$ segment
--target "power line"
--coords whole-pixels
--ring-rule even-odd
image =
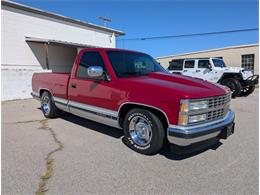
[[[260,29],[258,28],[250,28],[246,29],[240,29],[224,31],[207,32],[199,33],[186,34],[174,35],[160,36],[137,38],[122,39],[118,39],[118,41],[137,41],[141,40],[142,41],[146,40],[159,39],[163,39],[176,38],[185,37],[202,36],[210,35],[225,34],[235,33],[242,32],[257,31]]]

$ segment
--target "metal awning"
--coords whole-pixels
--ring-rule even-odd
[[[63,47],[78,48],[96,48],[96,46],[91,45],[87,44],[75,43],[67,41],[57,40],[51,39],[47,39],[31,37],[25,37],[25,41],[29,43],[39,43],[43,45],[45,56],[46,66],[48,70],[50,68],[49,61],[49,45],[54,45]]]
[[[83,48],[95,48],[98,46],[95,46],[87,44],[75,43],[66,41],[50,39],[37,38],[33,37],[25,37],[25,41],[28,42],[41,43],[51,45],[56,45],[68,47]]]

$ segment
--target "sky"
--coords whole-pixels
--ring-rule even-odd
[[[258,31],[234,33],[217,35],[163,39],[130,41],[126,39],[186,34],[234,30],[237,29],[258,28],[259,24],[258,16],[259,8],[257,0],[179,0],[166,1],[146,0],[141,1],[135,0],[116,1],[102,0],[91,1],[87,0],[15,0],[16,2],[59,14],[97,24],[103,25],[102,21],[98,19],[98,16],[105,16],[112,19],[112,22],[108,24],[108,27],[123,31],[127,34],[117,38],[117,47],[145,52],[155,57],[178,54],[183,53],[229,46],[258,43]]]

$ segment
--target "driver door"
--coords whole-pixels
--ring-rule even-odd
[[[72,112],[74,108],[75,109],[82,109],[82,107],[87,108],[87,107],[91,108],[94,106],[98,108],[102,111],[103,109],[107,109],[111,110],[115,109],[115,103],[111,97],[114,91],[112,87],[112,81],[108,81],[101,79],[97,79],[91,78],[88,74],[87,68],[90,66],[101,66],[106,74],[108,74],[106,66],[101,55],[98,51],[88,51],[83,53],[81,57],[80,62],[76,71],[75,78],[71,78],[68,88],[68,95],[69,101],[71,105],[70,108]],[[88,111],[92,111],[91,109]]]
[[[198,60],[198,64],[197,69],[195,75],[196,73],[196,77],[209,81],[214,82],[216,82],[214,78],[214,71],[212,69],[213,65],[212,67],[211,63],[209,59],[200,59],[202,60]]]

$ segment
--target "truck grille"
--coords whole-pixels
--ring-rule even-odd
[[[224,96],[213,97],[208,99],[209,107],[210,108],[216,108],[220,106],[224,105],[229,102],[230,102],[231,97],[230,94],[228,94]]]
[[[218,119],[223,117],[225,113],[225,111],[222,107],[222,109],[211,111],[207,113],[207,120],[213,120]]]
[[[227,113],[228,112],[231,99],[231,95],[229,92],[229,94],[222,96],[218,96],[202,99],[199,100],[208,101],[208,107],[207,109],[194,111],[189,112],[189,114],[190,116],[195,115],[206,114],[206,120],[203,121],[190,124],[191,125],[195,125],[210,122],[208,121],[212,121],[224,118],[224,117]]]
[[[207,121],[209,121],[223,118],[225,116],[229,109],[229,103],[231,99],[231,98],[230,94],[228,94],[223,96],[213,97],[208,99],[209,109],[209,111],[207,113]]]

